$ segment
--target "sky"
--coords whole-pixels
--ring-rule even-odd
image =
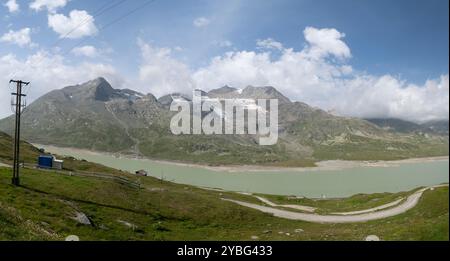
[[[29,103],[51,90],[84,82],[100,76],[104,77],[116,88],[127,88],[160,96],[173,92],[190,92],[195,87],[206,91],[227,85],[242,89],[248,86],[273,86],[294,101],[301,101],[342,116],[398,118],[418,122],[449,118],[449,1],[445,0],[314,0],[97,0],[0,0],[0,118],[11,114],[9,80],[13,78],[32,82],[27,89]]]

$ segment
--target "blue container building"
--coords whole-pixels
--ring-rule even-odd
[[[39,168],[46,168],[51,169],[53,166],[53,156],[49,155],[40,155],[38,159],[38,164]]]

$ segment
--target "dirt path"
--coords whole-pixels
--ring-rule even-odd
[[[255,196],[257,199],[266,204],[273,207],[283,207],[295,209],[302,211],[309,212],[315,212],[316,208],[307,206],[297,205],[280,205],[272,202],[265,198],[257,196]]]
[[[316,223],[344,223],[365,222],[367,221],[381,219],[398,215],[403,213],[415,207],[425,191],[434,188],[448,186],[448,184],[443,185],[439,185],[422,189],[409,196],[403,203],[392,208],[387,209],[375,212],[353,215],[349,215],[345,216],[341,215],[321,215],[304,213],[294,212],[259,205],[230,199],[222,199],[231,202],[267,213],[272,214],[277,217],[293,220],[299,220]]]
[[[332,213],[330,214],[337,215],[356,215],[366,213],[373,212],[381,210],[395,206],[399,204],[404,200],[404,197],[393,202],[383,205],[369,209],[357,211],[347,212],[340,212]]]
[[[5,164],[4,163],[0,163],[0,167],[12,168],[11,167],[13,166]]]

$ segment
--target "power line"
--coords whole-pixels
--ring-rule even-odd
[[[13,176],[12,181],[13,185],[20,186],[19,169],[20,160],[19,162],[20,150],[20,121],[22,109],[24,106],[22,102],[22,98],[27,96],[22,93],[22,87],[31,84],[28,82],[24,82],[20,80],[10,80],[10,83],[16,83],[17,91],[11,95],[16,96],[16,102],[11,105],[16,106],[15,113],[16,117],[15,126],[14,154]],[[143,8],[148,5],[156,1],[157,0],[149,0],[140,5],[124,14],[101,27],[98,31],[102,31],[107,28],[122,20]],[[114,4],[103,10],[101,10],[108,5],[104,5],[95,12],[97,17],[102,14],[123,3],[128,0],[123,0],[115,4]],[[53,46],[63,40],[76,30],[79,27],[88,21],[84,20],[78,25],[66,34],[63,38],[58,40]],[[68,50],[64,55],[71,51],[78,46],[83,43],[87,39],[84,39]],[[14,77],[17,73],[17,70],[13,75]],[[37,62],[40,63],[43,59],[43,58]]]
[[[29,82],[24,82],[20,80],[10,80],[10,83],[16,83],[16,92],[11,94],[15,97],[16,101],[12,105],[16,106],[15,115],[15,127],[14,148],[13,171],[12,184],[16,186],[20,186],[19,170],[20,160],[20,129],[21,111],[24,106],[22,103],[22,98],[26,96],[25,94],[22,94],[22,89],[23,85],[29,85]]]
[[[143,3],[145,4],[140,5],[126,13],[120,17],[103,26],[100,30],[103,30],[108,27],[116,23],[134,13],[138,11],[142,8],[143,8],[148,5],[154,2],[156,2],[156,0],[150,0],[145,2]]]
[[[143,3],[145,4],[140,5],[126,13],[119,17],[106,24],[99,29],[99,32],[102,31],[107,28],[122,20],[136,12],[148,5],[154,2],[156,2],[156,0],[150,0],[145,2]],[[67,55],[69,53],[74,49],[82,44],[88,40],[89,39],[85,38],[70,48],[70,49],[63,53],[63,56]]]
[[[122,0],[114,4],[103,10],[102,9],[108,6],[110,4],[109,0],[106,4],[103,5],[95,11],[94,12],[92,16],[87,18],[77,25],[72,29],[64,35],[57,40],[55,44],[53,44],[50,48],[55,46],[60,42],[68,38],[68,36],[78,29],[80,27],[93,20],[93,19],[98,17],[117,6],[121,5],[122,4],[128,0]]]
[[[136,12],[150,4],[151,4],[157,1],[155,0],[149,0],[131,10],[119,17],[115,19],[98,29],[98,32],[102,31],[107,28],[122,20]],[[89,39],[85,38],[74,45],[72,47],[62,54],[62,56],[64,56],[68,54],[74,49],[84,43]],[[44,58],[43,56],[38,62],[41,63]],[[111,6],[111,7],[104,11],[110,10],[113,6]],[[127,0],[122,0],[123,1],[119,3],[121,4],[122,3]],[[103,12],[102,11],[99,15],[103,14]],[[12,76],[15,76],[17,72],[16,70],[16,73]],[[116,6],[120,4],[118,4],[114,6],[115,7]],[[30,66],[34,67],[33,65]]]
[[[149,0],[145,2],[143,3],[145,4],[140,5],[124,14],[117,18],[102,26],[98,29],[99,32],[102,31],[107,28],[122,20],[136,12],[148,5],[152,3],[156,2],[156,0]],[[62,56],[64,56],[68,55],[71,51],[77,47],[78,47],[84,43],[88,40],[90,39],[86,38],[73,45],[70,49],[69,49],[63,53],[62,52]],[[42,57],[42,59],[40,62],[44,59]],[[52,64],[49,65],[53,65],[53,62]]]
[[[65,40],[74,32],[79,28],[87,23],[104,14],[114,8],[129,0],[121,0],[121,1],[114,3],[108,7],[108,5],[112,3],[108,0],[106,4],[104,4],[99,8],[94,11],[92,16],[85,19],[78,24],[53,43],[51,44],[49,48],[51,48],[55,47],[60,43]],[[41,57],[38,61],[30,65],[31,68],[35,68],[35,66],[40,64],[44,59],[46,57]],[[18,70],[17,70],[9,77],[14,78],[18,72]]]

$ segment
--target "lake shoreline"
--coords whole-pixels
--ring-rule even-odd
[[[218,188],[227,191],[231,191],[275,195],[298,196],[310,198],[343,198],[358,194],[365,194],[407,191],[420,187],[431,186],[448,182],[448,157],[434,157],[385,162],[381,161],[352,162],[348,161],[330,161],[320,162],[318,167],[302,168],[273,168],[249,166],[226,166],[219,167],[139,158],[114,153],[104,153],[80,149],[63,148],[43,145],[41,147],[49,152],[54,153],[57,157],[66,155],[96,163],[131,173],[141,169],[147,170],[150,176],[179,184],[184,184],[199,187]]]
[[[123,158],[133,160],[142,160],[155,163],[175,165],[178,166],[194,168],[200,168],[217,172],[221,171],[230,172],[278,172],[287,171],[292,172],[319,171],[328,171],[348,169],[360,167],[391,167],[411,163],[423,163],[449,160],[449,156],[424,157],[420,158],[413,158],[398,160],[392,160],[388,161],[382,160],[358,161],[340,160],[329,160],[316,162],[316,167],[279,167],[255,165],[228,165],[210,166],[202,164],[190,163],[176,161],[153,159],[140,156],[138,157],[134,157],[125,154],[95,151],[84,149],[65,147],[61,147],[52,145],[34,144],[33,145],[39,148],[43,148],[47,151],[51,152],[63,150],[68,150],[75,151],[79,153],[85,153],[93,155],[105,155],[114,157],[119,159]],[[70,155],[59,155],[62,156],[72,156]],[[53,153],[57,154],[61,153]]]

